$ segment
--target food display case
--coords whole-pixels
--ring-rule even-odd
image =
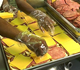
[[[76,45],[78,45],[77,49],[78,51],[73,52],[72,50],[69,50],[70,49],[65,47],[63,49],[65,48],[65,49],[68,49],[66,50],[67,56],[59,59],[60,59],[52,60],[46,63],[42,63],[42,64],[36,65],[29,68],[26,68],[22,70],[49,70],[50,68],[60,65],[60,64],[65,64],[65,63],[68,63],[70,61],[77,58],[80,57],[80,54],[78,49],[79,49],[79,44],[78,43],[79,43],[79,40],[77,39],[77,37],[75,37],[75,34],[73,32],[70,32],[67,28],[64,27],[65,25],[63,25],[59,23],[65,23],[65,22],[70,25],[69,26],[70,26],[73,28],[72,30],[74,29],[75,30],[76,28],[74,26],[70,24],[70,22],[69,22],[64,18],[58,12],[57,13],[55,9],[52,8],[51,6],[49,6],[49,4],[46,2],[46,0],[44,1],[44,0],[38,0],[38,2],[37,2],[38,4],[35,4],[35,5],[31,3],[30,3],[30,0],[27,1],[32,5],[32,6],[40,9],[40,7],[44,8],[46,10],[46,14],[48,14],[58,25],[55,25],[55,28],[56,26],[60,25],[61,28],[62,30],[60,30],[61,32],[58,32],[57,33],[55,32],[55,34],[56,36],[52,37],[53,39],[55,39],[58,43],[56,43],[61,45],[62,44],[62,46],[61,46],[62,47],[62,46],[65,46],[65,44],[63,44],[64,42],[62,40],[64,40],[65,39],[64,36],[65,36],[70,39],[69,40],[72,40],[70,42],[75,43]],[[0,39],[0,53],[1,54],[0,57],[2,57],[2,58],[0,58],[1,60],[0,61],[1,63],[3,63],[3,67],[2,68],[4,68],[3,70],[10,70],[10,66],[9,66],[8,59],[7,60],[6,54],[4,50],[4,46],[2,44]],[[56,38],[57,35],[63,34],[62,35],[64,35],[63,37],[61,37],[62,38],[62,40],[61,39]],[[54,13],[54,16],[52,15],[52,12]],[[13,54],[10,50],[7,50]],[[67,41],[67,39],[65,40],[65,43]],[[59,40],[62,41],[62,42],[57,41]],[[71,36],[68,35],[68,32]],[[20,69],[16,69],[16,70],[20,70]],[[33,3],[37,0],[34,0],[34,2]],[[69,42],[66,43],[70,44]],[[62,17],[64,20],[62,20]],[[34,28],[32,28],[32,31]],[[35,33],[38,33],[34,31]],[[49,9],[48,11],[47,9]],[[14,25],[15,27],[16,25]],[[33,27],[30,25],[31,27]],[[56,31],[58,31],[57,29]],[[70,45],[71,47],[72,45]],[[74,48],[73,50],[75,50]],[[69,45],[66,45],[69,46]],[[17,22],[17,23],[19,23]],[[58,27],[58,28],[60,28]],[[75,39],[73,40],[73,39]],[[3,42],[5,42],[3,41]],[[19,63],[21,63],[19,62]],[[51,11],[50,11],[51,10]],[[45,11],[44,11],[45,12]],[[61,21],[60,21],[61,20]],[[61,22],[62,21],[62,22]],[[14,23],[14,22],[13,22]],[[30,23],[30,22],[29,22]],[[66,25],[67,26],[67,25]],[[79,35],[79,34],[78,34]],[[68,35],[68,36],[67,36]],[[69,37],[68,36],[69,36]],[[75,41],[74,41],[75,40]],[[75,42],[76,41],[76,42]],[[77,42],[77,43],[76,43]],[[69,52],[68,52],[69,51]],[[0,65],[1,66],[1,65]],[[1,67],[0,67],[1,68]]]

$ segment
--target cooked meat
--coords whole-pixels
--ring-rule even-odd
[[[80,28],[80,25],[76,23],[73,23],[74,26],[78,28]]]
[[[60,47],[53,47],[52,49],[47,52],[52,56],[52,59],[58,59],[66,56],[66,53],[64,49]]]
[[[69,20],[73,20],[79,16],[80,14],[76,11],[75,11],[69,10],[71,11],[66,11],[62,14],[65,18]]]
[[[74,10],[79,9],[80,5],[80,4],[77,3],[77,2],[71,1],[73,2],[66,3]]]
[[[71,21],[75,21],[71,23],[73,24],[73,25],[79,28],[80,28],[80,20],[79,22],[80,17],[77,16],[80,16],[80,4],[74,1],[79,1],[77,0],[73,1],[75,0],[55,0],[57,1],[53,2],[51,6],[53,7],[62,15],[68,20]],[[78,17],[78,18],[77,19],[77,17]]]
[[[34,65],[36,65],[35,61],[34,60],[25,68],[28,68]]]
[[[48,4],[51,5],[52,3],[52,1],[51,0],[47,0]]]
[[[64,4],[57,7],[59,8],[55,9],[61,14],[62,14],[67,11],[72,9],[68,6],[69,5]]]
[[[73,21],[76,23],[79,25],[80,25],[80,16],[79,16]]]
[[[55,9],[56,8],[61,5],[66,3],[65,2],[64,0],[56,0],[56,1],[52,3],[52,5]]]

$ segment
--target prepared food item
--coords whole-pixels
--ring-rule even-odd
[[[51,5],[52,1],[51,0],[47,0],[48,4]]]
[[[3,12],[4,13],[0,13],[0,17],[5,18],[5,19],[8,18],[12,18],[13,17],[13,13]]]
[[[53,37],[43,37],[41,38],[45,39],[46,43],[47,43],[48,47],[53,47],[57,45],[57,43],[51,38]]]
[[[10,65],[13,66],[15,66],[20,69],[25,69],[27,65],[28,66],[33,60],[29,57],[26,57],[20,54],[21,55],[15,56],[15,57],[13,61],[11,61]]]
[[[80,27],[80,16],[78,17],[74,20],[74,23],[78,24]]]
[[[66,56],[66,53],[64,52],[66,52],[63,48],[59,47],[53,47],[52,49],[47,52],[53,57],[51,58],[55,60],[61,58],[62,58]]]
[[[52,5],[54,8],[58,8],[59,6],[64,4],[65,6],[65,4],[70,6],[67,8],[69,8],[74,10],[79,9],[80,5],[76,2],[75,2],[72,0],[56,0],[56,1],[52,3]]]
[[[52,7],[53,5],[55,9],[56,8],[63,4],[65,4],[65,1],[63,0],[56,0],[52,3]]]
[[[64,17],[68,20],[73,20],[77,18],[80,14],[80,13],[76,12],[78,11],[73,11],[72,10],[68,11],[65,11],[63,14]]]
[[[44,56],[40,57],[35,57],[37,56],[33,57],[32,57],[36,63],[37,64],[44,61],[48,60],[52,58],[47,52]]]
[[[54,39],[64,47],[69,54],[70,55],[80,52],[80,45],[74,41],[74,40],[64,33],[60,33],[62,34],[59,34],[53,37],[53,39]]]
[[[8,62],[10,66],[11,70],[16,69],[23,69],[35,66],[41,64],[52,61],[53,60],[59,59],[67,56],[67,54],[64,48],[60,47],[56,45],[51,47],[49,47],[48,53],[47,53],[43,56],[41,56],[37,57],[36,54],[29,49],[28,49],[26,45],[12,40],[7,38],[4,39],[3,37],[2,41],[6,44],[8,45],[6,47],[3,43],[3,48],[4,46],[7,48],[4,48],[5,50],[6,55],[8,59]]]
[[[38,29],[36,23],[38,22],[36,21],[35,23],[35,19],[31,18],[31,17],[27,19],[27,15],[26,15],[23,13],[21,14],[23,14],[25,17],[24,17],[20,14],[20,12],[18,13],[19,17],[10,22],[10,24],[11,24],[22,31],[25,31],[25,29],[30,30],[28,31],[35,33],[33,34],[38,35],[45,39],[45,40],[48,45],[48,53],[47,53],[43,56],[37,57],[35,53],[28,48],[25,44],[17,42],[8,38],[3,38],[2,41],[5,52],[8,59],[8,62],[11,70],[17,70],[29,68],[37,65],[52,61],[58,59],[68,56],[66,51],[65,50],[65,49],[58,45],[57,47],[57,45],[58,43],[54,40],[52,38],[49,34],[49,33],[45,31],[45,33],[43,33],[39,30],[41,29]],[[58,25],[56,28],[60,29],[58,30],[56,29],[55,35],[57,35],[57,33],[62,33],[65,31],[61,30],[61,29]],[[54,48],[54,50],[55,50],[53,55],[52,53]],[[61,54],[57,53],[57,52],[61,51],[63,51],[59,53]],[[28,21],[27,21],[28,19],[30,20]],[[26,17],[26,21],[25,19],[25,18]],[[20,17],[21,15],[21,19]],[[15,23],[16,21],[16,25]],[[57,49],[58,47],[58,51]],[[37,28],[34,28],[35,27]]]
[[[70,55],[75,54],[80,52],[80,45],[74,41],[71,40],[63,44],[63,46],[67,51],[69,54]]]
[[[71,40],[74,41],[74,40],[64,33],[61,33],[57,35],[52,38],[55,39],[58,43],[62,44],[66,43]]]
[[[80,9],[80,4],[72,0],[56,0],[52,3],[53,2],[49,3],[52,7],[56,9],[56,11],[57,11],[69,21],[75,26],[75,27],[80,28],[79,22],[77,20],[80,15],[80,11],[79,7]],[[75,23],[76,21],[76,25]],[[47,0],[47,2],[48,2],[48,1]]]

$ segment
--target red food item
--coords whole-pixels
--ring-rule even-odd
[[[77,9],[79,9],[80,5],[80,4],[76,3],[78,2],[70,1],[72,2],[67,2],[68,5],[75,11]],[[67,0],[67,1],[68,1],[69,0]]]
[[[66,4],[72,2],[72,0],[64,0]]]
[[[35,21],[34,21],[28,24],[33,24],[37,22]]]
[[[52,49],[47,52],[52,56],[52,59],[58,59],[66,56],[66,54],[64,53],[66,53],[64,49],[60,47],[53,47]]]
[[[52,3],[52,1],[51,0],[47,0],[47,2],[50,6]]]
[[[19,68],[12,66],[10,67],[12,67],[11,70],[21,70]]]
[[[76,18],[80,15],[80,13],[75,10],[79,10],[80,4],[78,4],[78,3],[71,0],[55,0],[57,1],[53,2],[52,6],[62,15],[65,17],[66,17],[66,19],[70,20],[74,20]]]
[[[76,23],[73,23],[74,26],[78,28],[80,28],[80,25]]]
[[[14,57],[11,57],[10,60],[10,62],[14,60]]]
[[[79,25],[80,25],[80,16],[79,16],[73,21],[76,23]]]
[[[79,3],[78,5],[78,3],[71,0],[56,0],[56,1],[52,3],[52,5],[54,8],[58,8],[57,7],[62,5],[65,4],[69,6],[74,10],[79,9],[80,5]],[[69,7],[68,6],[68,8],[69,8]]]
[[[6,55],[10,56],[11,54],[5,51]]]
[[[64,17],[69,20],[73,20],[79,16],[80,14],[80,13],[76,12],[78,11],[73,11],[72,10],[68,11],[65,11],[63,14]]]
[[[1,41],[2,45],[8,47],[3,41]]]
[[[28,68],[37,64],[35,62],[34,60],[25,68]]]
[[[68,6],[69,5],[63,4],[59,6],[55,9],[61,14],[62,14],[67,11],[72,9]]]
[[[52,5],[55,9],[56,8],[61,5],[66,3],[65,2],[64,0],[56,0],[56,1],[52,3]]]

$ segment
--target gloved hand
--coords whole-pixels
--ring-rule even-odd
[[[45,41],[45,40],[38,36],[30,33],[31,32],[26,31],[21,33],[16,37],[16,40],[22,42],[26,44],[28,48],[34,52],[36,52],[34,53],[38,56],[42,56],[47,53],[48,47]]]
[[[18,9],[12,6],[7,3],[5,3],[5,5],[4,3],[2,7],[5,12],[8,12],[13,13],[14,17],[12,18],[16,18],[17,17]]]
[[[41,11],[40,10],[36,10],[32,12],[31,13],[30,15],[36,18],[38,21],[39,28],[40,28],[43,33],[45,28],[46,32],[47,30],[50,34],[51,35],[55,34],[54,33],[54,26],[55,22],[47,15]],[[43,29],[43,28],[44,28],[44,29]]]

